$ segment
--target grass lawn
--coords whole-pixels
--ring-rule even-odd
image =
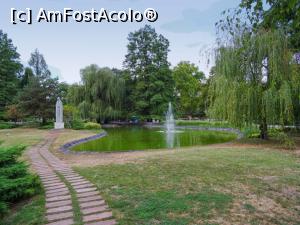
[[[198,150],[181,151],[168,155],[163,155],[158,158],[152,158],[140,163],[130,163],[119,165],[114,164],[87,168],[76,168],[81,174],[97,185],[111,207],[120,224],[201,224],[295,224],[300,224],[300,160],[294,154],[259,148],[223,148],[204,147]]]
[[[0,225],[41,225],[45,224],[46,221],[44,219],[45,209],[44,204],[45,206],[45,199],[43,194],[40,194],[28,200],[24,201],[18,204],[13,207],[8,215],[0,220]]]
[[[0,140],[3,141],[2,145],[4,146],[23,145],[30,146],[38,143],[43,140],[46,135],[49,131],[45,130],[26,128],[17,128],[13,129],[0,129]]]

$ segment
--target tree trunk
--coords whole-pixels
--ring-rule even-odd
[[[43,117],[42,118],[42,125],[45,125],[47,121],[47,119]]]
[[[268,139],[268,129],[266,119],[264,118],[259,127],[260,131],[260,138],[265,140]]]

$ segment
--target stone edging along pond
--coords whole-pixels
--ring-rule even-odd
[[[101,133],[88,137],[72,141],[67,143],[60,147],[60,149],[63,153],[67,154],[69,153],[80,154],[89,153],[93,153],[95,152],[87,151],[80,151],[76,152],[71,150],[71,148],[77,145],[90,141],[98,139],[103,137],[107,135],[107,133],[106,131],[102,131]],[[95,153],[97,153],[96,151]]]
[[[70,149],[75,146],[83,143],[101,138],[107,135],[107,133],[106,131],[102,131],[101,133],[88,137],[72,141],[67,143],[60,147],[60,149],[63,153],[68,154],[70,153],[75,154],[96,154],[99,152],[87,151],[74,151]],[[176,126],[176,129],[188,129],[199,130],[218,131],[224,131],[234,133],[237,135],[237,139],[241,139],[244,135],[243,134],[240,130],[231,128],[216,128],[208,127],[190,126]],[[165,126],[157,125],[153,125],[155,126],[149,125],[145,126],[148,127],[153,127],[159,128],[159,127],[163,128]]]

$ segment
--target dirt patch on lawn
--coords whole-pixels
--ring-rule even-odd
[[[275,224],[298,224],[299,220],[299,210],[296,205],[296,207],[286,206],[281,203],[277,198],[283,198],[291,203],[289,204],[295,206],[295,198],[299,197],[299,192],[297,192],[296,188],[288,186],[285,187],[276,191],[268,191],[262,195],[253,192],[251,188],[246,185],[240,183],[236,183],[231,189],[221,188],[215,190],[219,191],[223,191],[223,193],[231,194],[234,196],[234,200],[230,208],[230,212],[222,217],[213,220],[209,220],[209,223],[224,224],[234,224],[241,225],[260,224],[264,225]]]

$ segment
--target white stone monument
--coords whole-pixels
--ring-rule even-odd
[[[63,106],[62,102],[58,96],[56,104],[56,116],[55,129],[64,129],[63,114]]]

